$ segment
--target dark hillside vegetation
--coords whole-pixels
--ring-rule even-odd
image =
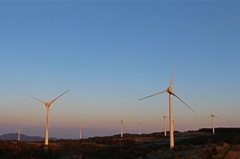
[[[200,129],[199,131],[183,132],[184,133],[176,132],[175,137],[175,146],[174,150],[169,150],[169,137],[164,137],[162,133],[158,133],[146,134],[139,136],[135,134],[124,134],[124,138],[121,139],[119,135],[104,137],[95,137],[79,140],[51,140],[49,146],[45,147],[43,142],[28,142],[20,141],[0,140],[0,159],[39,159],[75,159],[79,158],[84,159],[133,159],[140,158],[146,159],[177,158],[187,158],[187,156],[197,156],[202,159],[213,158],[217,159],[225,156],[231,145],[240,144],[240,133],[235,131],[225,130],[222,128],[216,131],[216,135],[212,136],[210,132],[206,129]]]

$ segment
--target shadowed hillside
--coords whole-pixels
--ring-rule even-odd
[[[31,142],[3,140],[0,141],[0,159],[14,158],[15,159],[27,158],[40,159],[79,159],[77,158],[86,159],[164,159],[168,158],[179,159],[191,158],[200,159],[223,159],[224,157],[231,158],[231,155],[237,155],[236,150],[238,150],[240,142],[240,134],[235,132],[234,129],[228,129],[220,128],[214,136],[209,133],[207,129],[201,129],[198,131],[176,132],[175,137],[175,146],[174,150],[169,150],[169,137],[164,137],[162,133],[142,134],[144,135],[139,136],[135,134],[124,134],[123,139],[118,135],[103,137],[96,137],[80,140],[50,140],[49,146],[45,147],[43,141],[37,142]]]

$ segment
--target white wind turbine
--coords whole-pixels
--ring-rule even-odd
[[[16,132],[17,130],[18,136],[17,140],[20,141],[21,129],[17,129]]]
[[[141,133],[142,127],[142,124],[139,120],[138,125],[138,134],[140,137]]]
[[[164,136],[167,136],[166,129],[166,118],[169,117],[164,114],[166,113],[162,113],[164,112],[160,109],[162,114],[163,114],[164,124]]]
[[[164,136],[167,136],[166,131],[166,119],[168,116],[167,117],[164,113],[163,115],[164,123]]]
[[[179,99],[181,102],[194,112],[196,112],[190,107],[181,99],[174,93],[172,87],[173,87],[174,73],[173,71],[171,82],[170,80],[170,85],[166,90],[156,93],[140,99],[138,100],[142,100],[156,95],[164,93],[169,93],[169,119],[170,135],[170,149],[173,149],[174,147],[174,133],[173,129],[172,114],[172,95]]]
[[[80,123],[80,141],[82,138],[82,125]]]
[[[215,116],[212,112],[210,117],[212,117],[212,132],[214,136],[215,134],[214,122],[214,118],[217,118],[221,120],[222,119],[216,116]]]
[[[46,125],[45,140],[45,145],[48,145],[48,137],[49,139],[48,135],[49,123],[49,112],[51,104],[59,98],[64,94],[68,92],[70,90],[68,90],[66,91],[51,101],[50,102],[46,102],[32,96],[28,95],[29,96],[44,104],[46,107]]]
[[[125,115],[124,117],[120,119],[120,136],[122,139],[124,131],[124,126],[123,119],[124,119],[129,115]],[[114,119],[119,120],[119,118],[113,117],[112,118]]]
[[[124,129],[123,120],[121,119],[120,123],[120,127],[121,139],[123,137],[123,133]]]
[[[79,136],[80,138],[79,137],[80,141],[83,137],[82,128],[83,130],[83,125],[84,124],[80,123],[80,132]]]

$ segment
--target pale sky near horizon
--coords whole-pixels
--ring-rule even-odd
[[[162,112],[168,113],[168,94],[163,94],[141,101],[136,101],[143,97],[166,89],[169,85],[174,67],[176,65],[175,77],[173,87],[176,94],[197,112],[195,114],[174,97],[173,100],[173,111],[176,129],[182,131],[202,128],[211,126],[211,120],[203,121],[213,112],[223,120],[216,120],[215,127],[239,127],[240,98],[239,100],[240,80],[239,68],[240,52],[240,1],[185,0],[179,1],[143,0],[139,1],[131,0],[101,0],[83,1],[77,0],[67,1],[47,0],[41,1],[19,0],[0,0],[0,66],[1,72],[0,95],[0,134],[13,132],[17,129],[23,129],[24,134],[44,136],[45,126],[45,107],[41,103],[30,98],[24,94],[29,94],[43,100],[51,100],[69,88],[71,90],[51,105],[50,113],[50,136],[66,138],[77,138],[79,134],[79,123],[83,122],[85,129],[85,136],[110,135],[119,133],[120,125],[120,119],[124,118],[125,124],[125,132],[137,133],[137,123],[139,119],[143,124],[143,132],[148,133],[158,131],[163,131],[163,119]]]

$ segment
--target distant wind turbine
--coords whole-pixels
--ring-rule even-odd
[[[210,117],[212,117],[212,132],[214,136],[215,134],[214,122],[214,118],[218,118],[218,119],[222,120],[222,119],[216,116],[215,116],[212,112]]]
[[[83,126],[82,125],[84,124],[80,124],[80,141],[82,138],[82,133],[83,135],[82,130]]]
[[[18,134],[18,136],[17,140],[20,141],[21,130],[19,129],[16,130]]]
[[[128,115],[125,115],[124,117],[120,119],[120,137],[122,138],[123,137],[124,129],[123,119],[126,119]],[[112,118],[114,119],[119,120],[119,118],[113,117]]]
[[[174,93],[172,88],[173,86],[174,75],[174,71],[173,70],[172,78],[170,84],[170,85],[166,90],[156,93],[140,99],[138,100],[142,100],[156,95],[164,93],[169,93],[169,119],[170,135],[170,149],[173,149],[174,147],[174,133],[173,129],[172,114],[172,95],[176,97],[178,99],[185,105],[194,112],[196,112],[181,99]]]
[[[141,135],[142,123],[140,122],[138,122],[138,135],[140,136]]]
[[[82,138],[82,126],[80,124],[80,141]]]
[[[66,91],[51,101],[50,102],[46,102],[32,96],[28,95],[30,97],[31,97],[36,100],[42,103],[46,106],[46,125],[45,140],[45,145],[48,145],[48,137],[49,139],[48,135],[49,123],[49,112],[51,104],[63,95],[69,91],[68,89],[67,91]]]
[[[164,136],[167,136],[166,131],[166,118],[169,116],[166,116],[164,112],[160,109],[163,116],[164,122]]]
[[[123,120],[121,120],[120,123],[120,127],[121,139],[123,136],[124,127],[123,124]]]
[[[166,119],[168,116],[167,117],[164,113],[163,115],[164,121],[164,136],[167,136],[166,131]]]

